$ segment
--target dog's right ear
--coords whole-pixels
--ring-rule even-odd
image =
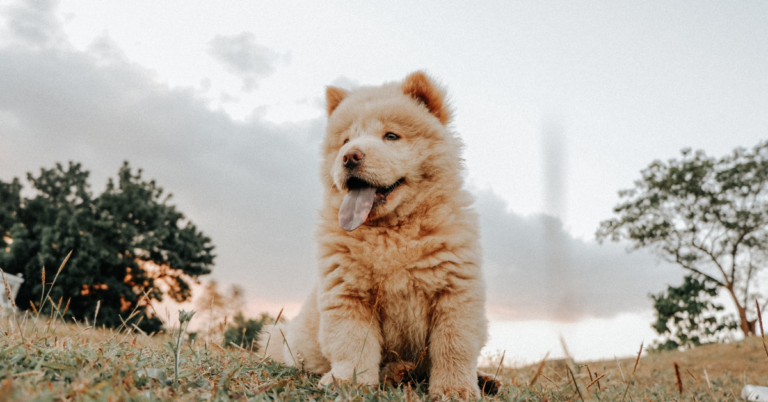
[[[328,86],[326,90],[326,94],[327,112],[329,116],[345,98],[349,94],[346,90],[332,86]]]

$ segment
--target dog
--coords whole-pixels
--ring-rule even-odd
[[[316,236],[319,246],[319,280],[296,317],[285,327],[262,334],[259,344],[265,355],[279,362],[300,367],[307,372],[321,374],[320,385],[343,381],[374,385],[381,381],[426,380],[431,396],[479,397],[486,377],[476,371],[479,354],[487,339],[487,320],[485,314],[485,287],[481,269],[478,216],[472,208],[473,199],[463,186],[462,140],[450,129],[451,115],[444,90],[423,72],[417,71],[399,82],[349,91],[334,87],[326,88],[328,126],[322,147],[321,178],[324,194]]]

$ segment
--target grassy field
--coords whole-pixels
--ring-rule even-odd
[[[350,384],[335,384],[324,388],[317,385],[317,377],[261,359],[257,353],[238,347],[222,348],[220,337],[202,338],[190,343],[179,336],[179,331],[149,337],[135,329],[111,330],[40,318],[37,322],[33,316],[8,315],[0,321],[0,401],[143,401],[314,400],[321,401],[426,400],[425,386],[418,383],[402,386],[361,387]],[[496,375],[504,384],[499,394],[485,399],[508,401],[675,401],[679,400],[702,401],[737,400],[744,384],[768,385],[768,357],[758,336],[736,343],[705,346],[689,351],[644,354],[637,362],[634,358],[600,362],[553,362],[521,368],[493,367],[485,370]]]

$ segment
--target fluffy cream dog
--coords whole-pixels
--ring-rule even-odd
[[[327,88],[328,129],[322,148],[321,180],[325,190],[317,236],[319,243],[319,282],[306,301],[299,315],[283,329],[285,340],[276,330],[259,341],[266,354],[277,361],[301,367],[309,372],[322,374],[321,384],[330,384],[334,379],[371,384],[396,376],[397,368],[412,369],[414,378],[428,378],[430,395],[452,395],[463,398],[480,396],[477,368],[478,355],[487,338],[484,283],[480,265],[481,254],[478,238],[478,217],[471,207],[473,199],[463,187],[461,141],[448,127],[451,117],[443,90],[422,72],[413,73],[402,82],[362,88],[350,92],[334,87]]]

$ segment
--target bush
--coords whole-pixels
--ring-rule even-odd
[[[669,286],[667,290],[656,295],[650,295],[654,302],[655,314],[658,320],[651,326],[663,337],[651,346],[650,350],[674,350],[695,347],[703,344],[721,342],[728,338],[738,327],[738,322],[731,316],[722,316],[723,306],[715,303],[712,299],[718,295],[718,287],[705,277],[686,275],[683,284],[678,287]]]
[[[234,345],[255,351],[257,350],[257,346],[254,341],[256,341],[261,330],[264,326],[276,322],[269,314],[263,312],[259,319],[245,319],[242,313],[238,313],[234,318],[234,325],[229,325],[224,334],[224,345],[228,347]]]

